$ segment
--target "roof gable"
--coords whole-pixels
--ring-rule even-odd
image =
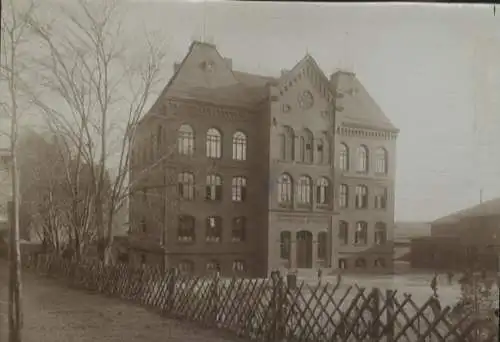
[[[336,106],[339,110],[338,118],[341,124],[352,127],[367,128],[386,130],[395,132],[399,131],[387,117],[359,80],[354,73],[339,71],[332,75],[331,80],[331,85],[333,89],[340,94],[338,97]]]
[[[328,103],[332,103],[334,99],[334,93],[331,88],[328,79],[312,56],[311,57],[308,53],[304,58],[297,63],[291,70],[283,74],[279,80],[278,86],[280,89],[287,86],[289,82],[296,78],[300,74],[306,77],[315,89],[317,93],[321,95]]]

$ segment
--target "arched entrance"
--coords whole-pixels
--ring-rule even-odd
[[[313,236],[311,232],[307,231],[298,231],[296,237],[296,241],[297,246],[296,253],[297,268],[312,268],[313,264]]]

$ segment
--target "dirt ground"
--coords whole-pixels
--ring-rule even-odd
[[[50,279],[40,278],[26,272],[23,276],[23,294],[24,328],[22,338],[23,342],[142,342],[232,342],[237,340],[222,336],[219,332],[208,330],[203,330],[190,324],[164,318],[143,308],[114,299],[95,294],[91,294],[62,287]],[[0,341],[7,341],[7,285],[6,262],[0,262]]]

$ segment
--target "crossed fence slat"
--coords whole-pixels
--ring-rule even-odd
[[[407,293],[398,298],[396,291],[386,290],[385,294],[376,288],[368,292],[357,286],[341,287],[340,283],[311,286],[303,282],[292,288],[282,278],[267,280],[237,278],[225,279],[218,276],[200,277],[179,274],[173,270],[165,272],[157,267],[132,268],[126,265],[107,266],[95,260],[69,261],[50,254],[29,259],[26,265],[29,270],[64,281],[69,286],[117,297],[159,310],[161,314],[231,331],[236,335],[258,341],[322,342],[333,341],[383,341],[387,342],[416,341],[495,341],[498,337],[498,326],[493,322],[471,318],[470,313],[451,316],[449,306],[442,309],[437,299],[432,297],[420,306]]]

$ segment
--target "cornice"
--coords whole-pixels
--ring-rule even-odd
[[[396,140],[398,136],[398,132],[388,131],[390,130],[379,129],[368,127],[362,127],[360,124],[359,127],[353,127],[342,125],[337,127],[336,133],[342,136],[351,136],[367,138],[374,138],[386,140]]]

